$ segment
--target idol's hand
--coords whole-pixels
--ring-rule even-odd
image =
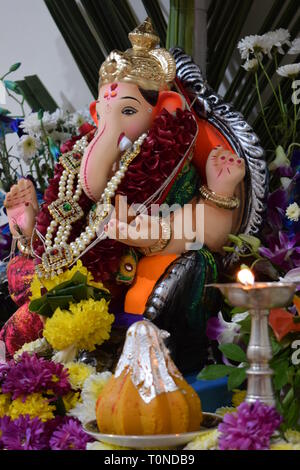
[[[161,227],[158,218],[150,216],[146,214],[141,214],[136,217],[130,216],[125,198],[117,196],[116,199],[116,209],[114,215],[104,229],[108,237],[111,239],[117,240],[129,246],[140,248],[147,248],[154,245],[161,235]]]
[[[207,161],[206,170],[207,184],[208,188],[220,195],[228,196],[232,196],[236,187],[243,179],[245,175],[245,165],[244,160],[240,158],[235,154],[230,151],[228,151],[221,147],[216,147],[210,154]]]

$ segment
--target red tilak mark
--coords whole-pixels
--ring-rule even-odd
[[[117,96],[117,92],[116,91],[112,91],[111,93],[111,97],[116,97]]]
[[[230,158],[229,160],[230,162],[234,162],[234,158]]]
[[[111,84],[111,87],[110,87],[113,92],[118,86],[118,84],[116,83]]]
[[[238,159],[240,160],[237,160],[237,163],[240,164],[242,163],[242,160]]]
[[[225,156],[222,156],[221,159],[222,160],[224,161],[226,158]]]
[[[227,168],[228,173],[231,174],[230,170],[231,169]]]
[[[221,169],[218,175],[218,179],[220,177],[223,171],[223,169]]]

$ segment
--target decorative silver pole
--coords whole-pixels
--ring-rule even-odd
[[[269,362],[272,356],[268,327],[269,310],[273,308],[279,308],[289,305],[292,301],[296,286],[295,284],[279,283],[254,283],[253,285],[231,284],[213,284],[212,286],[219,288],[233,307],[243,307],[249,309],[251,317],[251,330],[250,339],[247,351],[247,356],[250,366],[247,372],[248,380],[246,401],[252,403],[258,400],[268,405],[275,406],[275,401],[272,383],[272,377],[273,371],[269,366]]]

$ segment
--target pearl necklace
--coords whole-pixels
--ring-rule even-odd
[[[111,201],[130,164],[133,160],[140,152],[141,145],[148,134],[143,134],[137,140],[130,149],[125,152],[120,161],[119,169],[108,183],[97,204],[95,211],[91,210],[88,218],[89,222],[84,231],[75,240],[69,244],[67,243],[72,229],[72,224],[82,218],[84,214],[78,202],[82,193],[79,174],[81,159],[87,144],[87,139],[85,136],[76,143],[71,151],[61,156],[60,161],[64,169],[59,184],[58,199],[49,205],[48,209],[53,218],[47,229],[45,240],[45,252],[42,256],[42,263],[36,267],[36,272],[39,277],[52,278],[61,273],[80,258],[90,244],[96,237],[100,224],[108,217],[111,207]],[[52,242],[53,236],[57,228],[56,236]],[[75,193],[74,190],[74,184],[77,179]]]

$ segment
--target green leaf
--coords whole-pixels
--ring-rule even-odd
[[[230,374],[228,380],[228,390],[232,390],[237,388],[243,384],[243,383],[246,379],[246,368],[235,368]]]
[[[242,248],[243,244],[242,240],[237,236],[230,234],[228,237],[228,239],[234,243],[240,248]]]
[[[300,404],[298,400],[293,400],[287,413],[287,423],[289,428],[293,428],[297,423],[300,417]]]
[[[226,376],[231,373],[234,368],[235,367],[223,365],[218,364],[216,365],[210,365],[206,367],[198,374],[197,379],[200,380],[215,380]]]
[[[232,309],[230,313],[230,315],[232,315],[244,313],[248,310],[242,307],[236,307]]]
[[[273,380],[275,389],[277,390],[281,390],[288,382],[288,370],[289,362],[285,361],[281,363],[274,369],[274,376]]]
[[[235,251],[235,248],[231,247],[228,247],[224,246],[223,249],[223,251],[227,252],[232,253]]]
[[[44,113],[44,112],[41,108],[38,112],[38,119],[41,120],[42,120]]]
[[[22,93],[16,82],[9,80],[3,80],[3,82],[8,90],[10,90],[18,94],[22,94]]]
[[[49,297],[47,298],[47,302],[51,309],[54,314],[55,311],[58,307],[62,309],[68,309],[70,303],[73,302],[74,302],[74,300],[73,296],[69,295],[65,295],[67,296],[57,296]]]
[[[10,67],[9,72],[13,72],[17,70],[22,65],[20,64],[22,63],[18,62],[14,64]]]
[[[248,244],[252,247],[254,251],[258,251],[258,250],[261,245],[261,241],[257,238],[256,237],[244,234],[240,234],[239,237],[242,241]]]
[[[240,346],[236,345],[237,344],[227,343],[229,344],[225,344],[219,345],[219,350],[224,354],[226,358],[239,362],[247,362],[247,360],[246,353],[242,350]]]

